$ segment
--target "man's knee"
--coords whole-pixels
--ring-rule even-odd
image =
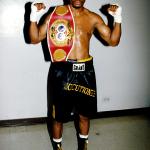
[[[53,121],[53,125],[58,127],[62,127],[63,123],[61,122],[59,122],[55,120]]]
[[[79,115],[79,121],[84,123],[85,122],[89,122],[89,118],[82,115]]]

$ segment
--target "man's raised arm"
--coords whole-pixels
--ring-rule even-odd
[[[117,46],[119,44],[121,35],[121,26],[122,18],[121,14],[122,10],[121,6],[115,5],[110,5],[108,9],[108,13],[113,16],[114,20],[114,23],[115,21],[112,31],[102,20],[97,23],[96,27],[99,32],[100,36],[111,46]]]
[[[39,19],[46,11],[46,7],[44,3],[39,1],[40,0],[35,0],[37,1],[34,1],[31,5],[30,23],[29,29],[29,33],[30,39],[32,44],[35,44],[41,42],[46,36],[46,31],[47,29],[46,20],[42,25],[38,26],[38,23],[37,23]]]

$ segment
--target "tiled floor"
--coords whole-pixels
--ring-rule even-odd
[[[107,118],[97,119],[91,120],[91,127],[90,131],[89,138],[88,150],[150,150],[150,118],[143,116],[127,116],[123,117],[119,117]],[[0,150],[52,150],[52,147],[50,142],[46,124],[41,124],[43,125],[26,126],[14,127],[8,127],[0,128]],[[69,123],[64,124],[63,145],[63,150],[77,150],[76,146],[76,142],[75,131],[73,122],[69,122]]]

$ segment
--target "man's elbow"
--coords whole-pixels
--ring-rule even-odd
[[[37,41],[31,41],[30,43],[33,44],[37,44],[41,42]]]
[[[109,46],[115,47],[119,45],[120,41],[111,41],[109,44]]]
[[[109,46],[115,47],[119,45],[119,43],[114,43],[116,44],[112,44]]]
[[[40,43],[40,41],[36,39],[30,39],[30,43],[32,44],[36,44]]]

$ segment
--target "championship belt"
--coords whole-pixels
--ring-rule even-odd
[[[67,5],[65,6],[57,6],[54,10],[50,17],[48,24],[47,38],[49,51],[50,53],[52,62],[56,62],[67,61],[67,59],[71,50],[73,46],[73,38],[75,30],[74,20],[73,17],[70,7]]]

